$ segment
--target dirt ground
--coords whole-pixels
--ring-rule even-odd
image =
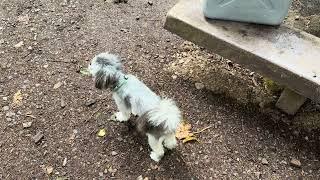
[[[172,60],[183,40],[162,29],[166,12],[177,2],[172,0],[154,1],[138,0],[115,4],[108,0],[93,0],[89,1],[71,0],[0,0],[0,7],[0,163],[0,179],[184,179],[319,179],[320,169],[319,155],[320,145],[319,133],[315,131],[306,132],[293,128],[281,120],[286,116],[280,114],[266,115],[257,110],[247,109],[237,105],[230,100],[202,89],[198,90],[193,83],[180,77],[172,78],[172,74],[163,70]],[[126,71],[135,74],[157,93],[166,95],[175,99],[184,113],[184,117],[192,124],[194,131],[210,126],[210,129],[199,134],[200,143],[180,143],[176,150],[168,153],[160,163],[154,163],[149,157],[149,150],[144,138],[138,137],[124,124],[106,121],[116,110],[109,92],[96,90],[91,79],[81,74],[80,69],[87,66],[88,62],[95,54],[106,51],[117,53],[123,58]],[[102,139],[95,134],[101,128],[105,128],[107,133]]]

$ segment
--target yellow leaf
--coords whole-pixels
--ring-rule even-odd
[[[190,136],[186,137],[183,141],[183,143],[186,143],[191,141],[195,141],[199,142],[199,141],[196,137],[192,136]]]
[[[80,71],[81,74],[84,75],[90,75],[90,73],[88,69],[86,68],[81,68]]]
[[[99,137],[104,137],[106,134],[106,130],[104,129],[100,129],[97,134]]]
[[[13,97],[13,103],[17,105],[21,105],[22,103],[23,98],[22,95],[21,90],[20,90],[16,92]]]
[[[182,139],[187,138],[185,137],[193,136],[193,133],[191,133],[191,125],[187,123],[183,122],[182,122],[177,129],[176,133],[176,137],[181,140]]]

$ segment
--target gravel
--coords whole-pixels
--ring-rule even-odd
[[[163,29],[164,18],[167,12],[177,1],[173,0],[153,1],[152,6],[145,0],[139,0],[116,4],[110,0],[102,1],[67,1],[32,0],[23,1],[1,0],[0,5],[0,37],[4,42],[0,47],[0,72],[0,107],[9,106],[9,110],[4,112],[0,110],[0,146],[0,179],[56,179],[64,177],[68,179],[135,179],[141,175],[145,179],[215,179],[285,179],[292,178],[315,179],[319,178],[319,133],[300,131],[299,135],[292,134],[295,127],[277,120],[282,115],[269,116],[258,110],[239,106],[222,95],[213,94],[205,89],[199,91],[193,82],[166,71],[167,65],[174,60],[173,55],[178,53],[178,48],[183,44],[183,40]],[[192,124],[192,131],[198,131],[209,126],[213,127],[197,135],[201,143],[180,143],[176,150],[167,152],[163,159],[157,164],[157,168],[151,168],[152,161],[149,156],[150,151],[145,138],[134,134],[126,123],[106,121],[117,109],[110,92],[95,89],[92,79],[77,72],[80,67],[87,67],[89,60],[98,53],[106,51],[117,53],[123,59],[124,71],[134,74],[156,93],[161,94],[174,99],[182,110],[184,119]],[[23,91],[23,104],[18,107],[12,105],[12,97],[22,86],[27,78],[29,82]],[[299,169],[289,165],[278,163],[283,160],[288,162],[293,157],[304,162]],[[22,128],[22,122],[31,122],[31,117],[23,116],[32,111],[32,127]],[[96,132],[101,128],[105,128],[107,132],[105,138],[98,138]],[[269,165],[264,165],[256,160],[261,156],[268,157]],[[5,117],[9,111],[17,113],[11,117]],[[61,109],[61,99],[66,102],[66,107]],[[14,48],[20,42],[24,42],[20,47]],[[103,177],[99,177],[99,172],[104,172]],[[87,103],[91,99],[95,99],[94,103]],[[67,164],[62,163],[67,156]],[[276,151],[269,147],[276,146]],[[119,153],[113,156],[112,151]],[[5,118],[11,118],[10,123]],[[308,136],[308,142],[303,138]],[[125,29],[126,33],[119,30]]]

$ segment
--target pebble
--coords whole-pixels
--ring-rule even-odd
[[[256,177],[256,178],[260,179],[261,177],[261,172],[256,172],[254,173]]]
[[[267,158],[262,158],[261,163],[264,165],[268,165],[270,163],[265,159]]]
[[[96,102],[96,100],[94,99],[90,99],[84,104],[88,107],[89,107],[95,104]]]
[[[48,166],[46,169],[47,174],[52,174],[53,171],[53,167],[52,166]]]
[[[233,62],[229,60],[227,60],[227,64],[230,66],[233,66]]]
[[[143,176],[141,175],[137,177],[136,180],[143,180]]]
[[[42,132],[39,132],[34,136],[32,138],[36,144],[37,143],[41,141],[41,140],[44,136]]]
[[[5,101],[9,100],[8,99],[8,97],[3,97],[2,99]]]
[[[200,90],[204,88],[205,87],[203,83],[195,83],[195,85],[196,89]]]
[[[23,128],[27,128],[31,127],[32,123],[33,122],[25,122],[27,123],[23,123]]]
[[[103,172],[99,172],[99,176],[102,177],[103,176]]]
[[[114,156],[118,154],[117,152],[113,151],[112,150],[111,155],[113,155]]]
[[[117,169],[113,169],[111,166],[108,170],[108,172],[113,173],[117,172]]]
[[[66,159],[65,157],[62,165],[63,167],[66,166],[67,162],[67,157]]]
[[[290,162],[290,165],[294,167],[301,168],[301,164],[302,165],[300,161],[296,159],[292,159]]]
[[[23,46],[25,44],[23,43],[25,42],[21,41],[15,45],[14,46],[15,48],[19,48]]]
[[[60,104],[61,108],[65,108],[66,106],[66,104],[64,100],[62,98]]]
[[[10,117],[9,118],[14,116],[17,115],[13,112],[7,112],[6,115],[6,117]]]
[[[62,82],[60,82],[56,83],[53,87],[53,89],[57,89],[63,85]]]
[[[173,80],[177,79],[177,76],[176,75],[172,75],[172,79],[175,79]]]
[[[8,111],[10,109],[9,106],[5,106],[1,109],[3,109],[3,111]]]

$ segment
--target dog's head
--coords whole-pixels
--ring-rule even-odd
[[[91,61],[89,65],[88,69],[90,73],[95,79],[95,84],[96,88],[101,89],[107,88],[114,85],[118,81],[120,73],[121,73],[122,69],[121,60],[115,55],[108,53],[101,53],[94,57]]]

